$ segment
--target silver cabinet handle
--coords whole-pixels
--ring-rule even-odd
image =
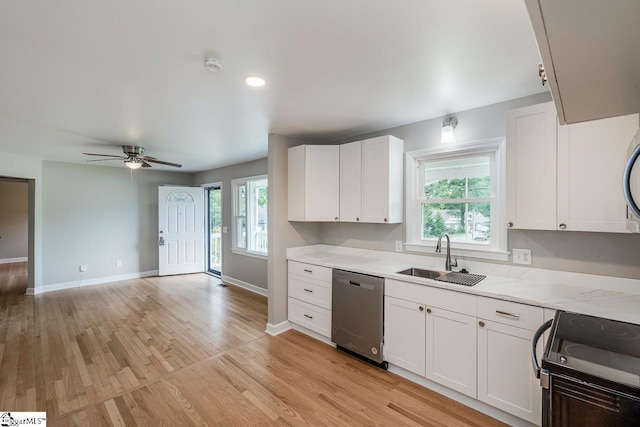
[[[312,273],[313,271],[308,269],[304,269],[303,271],[308,273]]]
[[[507,225],[507,227],[511,228],[512,226],[513,228],[513,222],[508,222]]]
[[[426,312],[430,314],[432,311],[429,307],[426,311],[428,311]]]
[[[479,321],[479,325],[480,327],[484,327],[485,325],[486,324],[482,321]]]
[[[304,291],[309,293],[313,293],[313,290],[308,289],[304,288]]]
[[[565,230],[567,226],[565,225],[567,224],[562,223],[560,224],[559,225],[559,229],[564,230]]]
[[[304,316],[310,319],[313,319],[313,316],[312,316],[305,314],[304,315]]]
[[[422,311],[420,312],[424,311],[424,307],[420,306],[419,309],[419,311]]]
[[[515,319],[519,319],[520,317],[520,315],[518,314],[514,314],[506,312],[500,310],[496,310],[496,314],[505,316],[510,317]]]

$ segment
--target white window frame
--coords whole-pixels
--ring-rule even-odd
[[[256,222],[255,213],[255,209],[251,208],[257,206],[257,201],[253,192],[249,191],[249,183],[253,181],[258,181],[267,180],[268,186],[268,175],[267,174],[234,179],[231,181],[232,185],[232,252],[238,254],[264,259],[268,259],[268,252],[260,252],[249,249],[249,238],[254,235],[255,231],[254,227]],[[247,238],[244,248],[238,246],[238,218],[240,218],[239,211],[239,188],[245,185],[245,196],[247,200],[245,216],[246,220]]]
[[[508,260],[509,253],[507,249],[507,231],[504,225],[504,219],[506,215],[506,184],[505,180],[506,168],[505,137],[419,150],[406,153],[406,240],[405,249],[409,251],[427,253],[435,252],[436,241],[422,239],[422,203],[424,202],[423,185],[424,174],[420,169],[422,162],[428,160],[448,159],[457,157],[486,154],[491,154],[493,158],[491,164],[491,185],[495,198],[492,205],[491,222],[491,243],[486,246],[475,244],[456,242],[452,242],[451,253],[457,256],[504,261]]]

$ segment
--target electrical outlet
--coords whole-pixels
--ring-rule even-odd
[[[222,227],[222,231],[225,235],[227,232],[227,227]]]
[[[395,243],[395,251],[398,252],[403,252],[403,242],[400,240],[396,240]]]
[[[516,264],[520,264],[531,265],[531,250],[527,249],[513,249],[513,263]]]
[[[79,271],[82,272],[86,272],[87,270],[87,265],[80,265],[79,267]]]
[[[121,268],[122,266],[122,260],[117,260],[116,262],[116,266],[117,268]]]

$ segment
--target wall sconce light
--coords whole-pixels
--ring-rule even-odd
[[[458,123],[458,120],[454,117],[448,117],[444,120],[441,132],[441,143],[449,143],[454,141],[454,130]]]

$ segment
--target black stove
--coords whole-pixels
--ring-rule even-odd
[[[558,311],[551,325],[551,332],[542,361],[542,368],[538,370],[543,390],[543,426],[581,426],[590,425],[615,426],[640,425],[640,325],[633,324],[568,312]],[[536,334],[536,341],[550,324],[546,323]]]

